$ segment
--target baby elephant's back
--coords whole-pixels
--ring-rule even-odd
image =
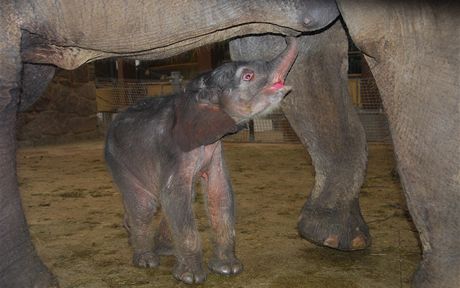
[[[147,168],[151,171],[156,167],[145,167],[148,166],[156,166],[155,162],[158,155],[167,148],[172,128],[174,124],[174,98],[171,96],[153,97],[144,99],[117,115],[110,125],[107,133],[105,149],[105,156],[107,164],[112,171],[122,169],[130,170],[133,172],[137,171],[142,174]]]

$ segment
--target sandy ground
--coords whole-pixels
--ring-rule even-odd
[[[342,252],[315,246],[300,238],[296,230],[296,222],[302,206],[313,184],[314,174],[311,162],[301,146],[293,144],[276,145],[262,144],[225,144],[226,154],[237,200],[237,254],[245,266],[245,271],[236,277],[227,277],[209,274],[205,287],[409,287],[410,278],[420,258],[420,250],[414,229],[407,212],[398,179],[391,174],[394,164],[391,146],[370,144],[368,176],[361,193],[361,204],[364,216],[370,227],[373,238],[372,247],[366,251],[356,252]],[[173,279],[170,272],[174,263],[173,257],[163,257],[161,267],[154,269],[141,269],[131,266],[131,253],[122,223],[123,214],[120,196],[107,173],[102,155],[103,143],[98,141],[33,148],[21,148],[18,153],[20,187],[32,237],[41,256],[58,277],[62,287],[189,287]],[[210,257],[209,231],[202,197],[199,193],[195,209],[200,225],[206,260]]]

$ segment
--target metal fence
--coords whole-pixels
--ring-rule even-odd
[[[349,80],[349,93],[357,110],[360,119],[365,131],[368,142],[378,142],[391,143],[391,138],[387,118],[384,112],[379,91],[375,82],[374,78],[371,77],[367,78],[353,78]],[[351,87],[354,82],[356,86],[356,90]]]
[[[131,105],[144,98],[171,94],[173,91],[173,86],[171,81],[147,81],[131,80],[119,81],[107,79],[98,79],[96,82],[96,95],[97,111],[101,113],[116,113],[121,109]]]
[[[99,79],[96,83],[96,92],[99,127],[104,132],[110,122],[119,110],[134,103],[143,98],[169,94],[176,90],[180,89],[180,85],[186,85],[180,81],[179,75],[174,75],[164,81],[151,81],[127,80],[121,82],[110,79]],[[379,93],[374,81],[372,78],[352,78],[349,82],[349,92],[366,132],[367,139],[371,142],[388,142],[391,140],[386,117],[383,111]],[[276,109],[269,114],[256,118],[248,123],[245,129],[236,134],[226,137],[226,141],[241,142],[284,143],[294,143],[299,141],[295,133],[289,124],[281,109]]]
[[[266,115],[258,117],[250,121],[243,130],[236,134],[225,137],[225,141],[236,142],[248,142],[271,143],[294,143],[299,142],[297,135],[291,127],[287,119],[280,108],[277,108]]]

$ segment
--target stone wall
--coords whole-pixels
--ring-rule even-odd
[[[78,69],[71,71],[61,70],[57,70],[54,78],[43,95],[25,112],[19,113],[18,126],[18,133],[17,137],[21,144],[42,144],[59,143],[100,137],[97,125],[95,88],[93,66],[85,65]]]

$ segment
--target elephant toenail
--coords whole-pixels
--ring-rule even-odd
[[[352,240],[352,249],[357,250],[363,249],[366,248],[366,241],[364,237],[365,236],[360,235],[356,237]]]
[[[184,273],[186,274],[182,275],[181,279],[184,283],[189,284],[193,284],[194,280],[193,275],[192,273]]]
[[[339,244],[339,239],[337,235],[330,235],[323,243],[323,245],[326,246],[333,248],[338,248]]]
[[[220,269],[220,273],[225,275],[229,275],[231,272],[230,266],[222,266]]]

